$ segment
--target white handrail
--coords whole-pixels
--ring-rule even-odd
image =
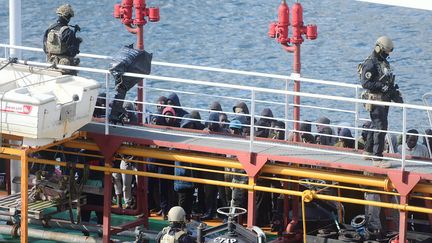
[[[334,108],[330,108],[310,105],[299,105],[302,107],[340,112],[351,113],[355,114],[354,123],[354,127],[350,126],[343,126],[349,129],[354,129],[355,133],[355,138],[343,137],[341,138],[354,139],[358,138],[358,130],[375,131],[380,131],[373,129],[358,128],[358,122],[364,120],[359,115],[359,104],[369,104],[402,108],[403,110],[402,132],[396,131],[384,131],[387,133],[402,134],[404,139],[406,135],[407,109],[413,109],[431,112],[432,107],[421,105],[390,103],[392,102],[375,101],[359,99],[359,93],[360,85],[347,84],[329,81],[304,78],[298,77],[298,75],[289,75],[291,76],[226,69],[188,65],[160,62],[151,62],[156,65],[192,69],[197,70],[235,74],[269,78],[286,80],[298,80],[311,83],[331,85],[348,88],[355,88],[355,98],[322,94],[303,92],[298,92],[268,88],[208,81],[204,80],[197,80],[156,75],[146,75],[131,73],[124,73],[125,76],[170,82],[175,82],[184,84],[205,86],[246,91],[250,94],[250,99],[226,96],[220,96],[208,94],[202,94],[206,96],[220,97],[247,101],[251,103],[251,113],[244,116],[251,117],[251,124],[244,124],[245,127],[251,127],[251,135],[249,140],[245,140],[250,144],[250,150],[253,151],[254,145],[263,142],[255,140],[254,133],[256,128],[268,128],[255,125],[255,118],[263,118],[255,114],[257,103],[266,103],[278,105],[285,105],[286,113],[283,118],[272,118],[272,119],[286,122],[286,126],[285,130],[287,136],[288,128],[287,124],[296,122],[317,125],[323,125],[334,128],[341,127],[340,125],[324,124],[313,122],[295,121],[288,118],[287,108],[294,105],[287,102],[286,103],[262,100],[256,99],[257,93],[266,93],[284,95],[286,99],[290,96],[298,96],[312,98],[320,100],[326,100],[355,103],[354,111]],[[109,97],[109,79],[110,73],[108,70],[96,68],[57,65],[58,68],[97,73],[105,75],[105,85],[107,88],[107,97]],[[13,48],[32,51],[43,52],[40,48],[23,47],[0,44],[0,47],[9,48]],[[18,63],[44,67],[50,67],[52,64],[30,61],[25,61],[19,60]],[[111,60],[111,57],[91,54],[80,54],[81,57],[97,58],[102,59]],[[402,171],[405,167],[405,162],[411,162],[411,160],[407,160],[403,150],[401,159],[388,158],[391,160],[402,161]],[[182,108],[188,110],[209,111],[209,110],[192,107],[181,107],[171,106],[175,108]],[[332,137],[340,137],[338,134],[334,135],[321,134],[310,132],[303,132],[315,135],[320,135]],[[109,134],[109,126],[115,126],[108,123],[108,119],[105,120],[105,133]],[[151,106],[158,105],[144,100],[141,104]],[[150,89],[166,91],[169,89],[154,88],[147,86],[145,90]],[[197,94],[196,92],[184,91],[180,91],[186,94]],[[222,112],[231,115],[237,115],[232,112]],[[161,114],[153,114],[156,116],[168,117]],[[106,100],[106,107],[109,107],[108,98]],[[145,110],[139,113],[150,114]],[[172,92],[179,92],[173,89]],[[219,136],[214,139],[221,139]],[[338,150],[336,153],[342,154]],[[0,60],[6,60],[1,57]],[[295,132],[301,131],[291,130]]]

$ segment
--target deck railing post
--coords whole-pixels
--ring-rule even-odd
[[[355,141],[355,149],[357,152],[358,148],[358,140],[359,138],[358,133],[359,123],[358,125],[359,119],[359,103],[357,102],[355,102],[355,119],[354,123],[355,131],[354,130],[355,137],[354,135]],[[359,99],[359,89],[357,86],[355,89],[355,99]]]
[[[142,123],[145,124],[147,120],[146,103],[146,80],[144,77],[143,81],[142,94],[143,99],[142,97],[142,113],[143,111],[142,116],[143,118]]]
[[[288,130],[289,132],[288,125],[288,121],[289,103],[289,95],[287,94],[285,94],[285,112],[284,110],[285,115],[284,119],[285,127],[285,135],[284,140],[287,140],[288,138]],[[288,78],[285,82],[285,91],[288,91],[289,82]]]
[[[401,169],[403,172],[405,168],[406,152],[406,108],[404,105],[403,110],[403,119],[402,130],[403,128],[402,135],[402,160]]]
[[[250,124],[250,152],[253,152],[253,146],[255,130],[254,126],[255,124],[255,90],[252,89],[251,92],[251,103]]]
[[[105,74],[105,87],[106,91],[105,102],[105,135],[108,135],[109,133],[109,116],[108,112],[109,104],[109,97],[110,92],[109,87],[109,73]]]

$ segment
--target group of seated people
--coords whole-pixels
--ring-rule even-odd
[[[169,210],[172,206],[179,205],[186,211],[186,216],[189,220],[195,214],[201,215],[200,219],[207,220],[215,218],[217,206],[233,206],[246,207],[246,190],[219,187],[212,185],[199,185],[195,183],[154,178],[149,178],[149,203],[154,212],[166,218]],[[189,112],[183,109],[177,94],[172,93],[166,97],[161,95],[156,101],[157,105],[155,112],[150,114],[145,120],[149,124],[206,131],[212,133],[245,136],[251,136],[251,118],[248,107],[245,102],[238,102],[227,115],[223,110],[221,104],[216,101],[210,104],[208,117],[204,123],[199,111],[193,110]],[[314,121],[305,120],[301,122],[299,131],[290,131],[285,138],[285,123],[274,117],[273,112],[270,108],[265,108],[253,123],[254,127],[254,136],[260,138],[295,141],[295,136],[299,137],[300,142],[353,149],[357,141],[359,149],[363,149],[368,131],[363,129],[358,139],[354,138],[350,129],[350,124],[344,123],[333,125],[328,117],[321,117]],[[155,159],[149,159],[149,161],[168,166],[147,165],[147,171],[157,173],[227,181],[237,183],[247,183],[247,177],[223,175],[214,173],[183,169],[179,167],[172,168],[168,165],[185,166],[192,166],[191,164],[177,161],[167,161]],[[279,195],[257,192],[257,223],[261,226],[280,221],[281,211],[278,205]],[[132,208],[136,207],[131,191],[136,180],[130,175],[114,174],[114,187],[116,196],[115,203],[126,208]],[[406,144],[407,155],[428,158],[430,153],[429,138],[424,140],[425,145],[417,143],[418,137],[414,135],[407,135]],[[134,104],[127,101],[124,106],[127,113],[127,121],[131,124],[137,124],[137,115]],[[388,135],[387,146],[387,152],[401,152],[401,140]],[[122,169],[131,169],[136,170],[135,164],[125,159],[114,165]],[[282,184],[260,179],[257,184],[281,188]],[[95,121],[99,119],[104,111],[100,109],[95,111]],[[241,173],[245,171],[226,168],[225,170]],[[105,100],[100,100],[96,106],[105,106]],[[202,168],[218,170],[218,168],[210,166],[201,166]],[[364,129],[370,128],[370,121],[363,124]],[[408,130],[409,134],[417,134],[417,130]],[[316,132],[312,132],[312,125],[316,125]],[[430,129],[427,134],[432,134]]]

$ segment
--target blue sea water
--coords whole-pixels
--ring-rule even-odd
[[[306,40],[302,46],[302,76],[310,78],[321,79],[354,84],[358,83],[357,64],[361,62],[371,53],[374,42],[380,35],[388,35],[394,40],[395,50],[390,60],[406,102],[416,104],[422,104],[421,96],[425,93],[431,91],[432,61],[432,13],[428,11],[341,0],[325,0],[321,1],[299,1],[303,4],[305,24],[313,23],[318,25],[318,40]],[[291,74],[293,55],[283,51],[279,44],[267,37],[268,25],[277,18],[278,0],[232,1],[222,0],[218,1],[198,0],[181,1],[175,0],[148,0],[147,5],[160,7],[161,20],[157,23],[148,23],[145,27],[145,49],[154,54],[154,60],[160,61],[281,74]],[[112,16],[114,1],[102,0],[94,1],[75,0],[69,1],[75,9],[75,16],[70,24],[79,24],[82,30],[79,34],[84,40],[81,47],[82,52],[113,56],[122,45],[136,42],[136,37],[128,32],[120,22]],[[66,1],[53,0],[47,1],[25,0],[22,4],[22,41],[24,46],[41,47],[43,31],[56,19],[55,8]],[[253,78],[159,67],[154,65],[153,74],[172,76],[280,89],[285,89],[285,83],[263,78]],[[348,114],[303,108],[302,119],[313,120],[322,115],[329,116],[334,123],[347,121],[353,125],[353,114]],[[302,84],[302,91],[352,97],[354,92],[344,89],[320,85]],[[8,43],[8,1],[0,0],[0,43]],[[184,106],[207,108],[211,100],[199,96],[183,95],[179,94]],[[332,108],[353,109],[352,104],[305,98],[301,103],[309,105],[321,105]],[[425,112],[408,111],[410,127],[425,128],[428,123]],[[248,98],[251,94],[240,91],[225,89],[210,90],[212,94],[238,96]],[[170,87],[181,90],[209,93],[208,88],[178,84]],[[109,67],[109,61],[82,59],[82,65],[104,68]],[[390,127],[401,127],[401,112],[395,108],[391,113]],[[257,99],[283,102],[285,97],[266,94],[257,94]],[[230,110],[236,101],[223,99],[221,102],[225,110]],[[283,107],[273,106],[276,116],[283,118]],[[156,96],[168,93],[148,92],[148,101],[154,100]],[[44,60],[43,55],[25,54],[25,58]],[[165,84],[149,80],[150,85],[167,88]],[[262,104],[256,107],[258,111],[267,105]],[[99,81],[104,82],[104,77],[95,76]],[[363,112],[361,117],[368,118],[367,114]],[[294,1],[287,1],[291,6]]]

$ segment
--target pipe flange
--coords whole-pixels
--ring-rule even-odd
[[[304,201],[305,202],[309,203],[310,202],[313,200],[316,194],[316,192],[311,190],[306,190],[302,192],[302,197]]]
[[[384,187],[383,189],[387,192],[391,192],[393,189],[394,188],[390,179],[387,177],[386,179],[385,177],[384,183]]]
[[[358,228],[359,228],[365,225],[366,219],[365,215],[358,215],[354,217],[351,222],[351,226],[357,229]]]
[[[16,224],[15,223],[12,227],[11,231],[11,235],[13,238],[17,238],[19,236],[18,232],[19,234],[20,225]]]

